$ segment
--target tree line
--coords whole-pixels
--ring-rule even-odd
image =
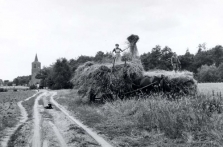
[[[113,59],[112,57],[112,53],[105,53],[101,51],[98,51],[95,56],[85,56],[83,55],[79,57],[76,59],[72,59],[68,60],[65,58],[61,58],[56,60],[56,62],[52,65],[48,67],[43,67],[36,77],[37,79],[41,79],[40,86],[41,87],[47,87],[51,89],[66,89],[74,87],[70,81],[79,65],[89,61],[93,61],[99,63],[112,63]]]
[[[223,82],[223,48],[220,44],[210,49],[207,49],[205,44],[199,44],[197,51],[195,54],[190,53],[189,49],[186,50],[185,54],[178,56],[181,63],[181,70],[186,70],[190,71],[194,73],[196,79],[200,82]],[[51,89],[72,88],[72,84],[70,81],[79,65],[89,61],[93,61],[99,63],[113,63],[112,53],[110,52],[105,53],[101,51],[98,51],[95,56],[88,56],[82,55],[75,59],[69,59],[63,58],[57,59],[55,63],[47,67],[43,67],[39,73],[37,74],[36,78],[41,79],[40,87],[47,87]],[[140,56],[141,61],[143,66],[146,71],[151,70],[166,70],[171,71],[172,69],[171,61],[170,60],[173,54],[174,53],[170,47],[166,46],[163,48],[157,44],[150,52],[144,53]],[[7,81],[9,84],[24,85],[29,83],[31,76],[21,76],[16,78],[11,82]],[[130,60],[130,56],[126,51],[122,57],[122,61]]]
[[[197,53],[194,54],[190,53],[189,49],[187,49],[184,55],[180,55],[178,56],[181,63],[181,70],[185,70],[193,72],[198,82],[223,82],[223,48],[220,44],[210,49],[207,49],[205,43],[202,44],[199,44],[198,47]],[[145,53],[140,56],[143,66],[146,71],[151,70],[157,69],[166,70],[172,70],[170,59],[173,55],[173,51],[167,46],[163,48],[160,47],[162,46],[157,45],[157,46],[153,48],[151,52]]]

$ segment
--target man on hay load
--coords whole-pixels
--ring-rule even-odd
[[[114,67],[115,63],[117,63],[121,62],[121,52],[125,51],[119,48],[119,44],[115,44],[116,48],[113,49],[113,52],[115,52],[114,61],[113,65]]]
[[[180,70],[180,64],[181,64],[179,59],[175,51],[173,55],[171,58],[171,63],[173,67],[173,70],[176,72]]]
[[[131,34],[133,35],[130,35],[127,39],[129,43],[129,46],[125,49],[123,50],[119,48],[119,44],[114,45],[117,47],[113,49],[113,52],[117,53],[116,54],[114,58],[114,59],[113,68],[115,64],[116,63],[121,62],[121,55],[120,53],[124,51],[129,48],[130,48],[130,52],[132,57],[132,60],[138,57],[138,50],[136,45],[137,41],[138,43],[139,37],[138,35]]]

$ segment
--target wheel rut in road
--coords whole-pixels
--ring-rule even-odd
[[[39,114],[38,105],[39,107],[38,102],[40,99],[40,98],[46,95],[46,92],[44,92],[35,99],[34,108],[33,116],[34,120],[34,133],[32,141],[32,147],[41,147],[41,143],[40,128],[40,119],[41,119]]]

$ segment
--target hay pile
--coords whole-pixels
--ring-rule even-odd
[[[126,64],[118,64],[113,67],[112,68],[112,64],[97,64],[92,62],[88,62],[83,65],[78,67],[72,80],[72,84],[73,83],[75,88],[78,89],[78,94],[84,97],[89,97],[91,91],[96,95],[110,94],[115,95],[120,95],[131,90],[131,81],[143,76],[143,69],[142,65],[137,63],[138,62],[130,62]]]
[[[138,35],[132,35],[134,34],[130,35],[127,39],[129,41],[129,45],[131,56],[132,54],[132,59],[134,59],[138,57],[139,55],[138,54],[138,50],[136,45],[137,41],[138,43],[139,37]]]
[[[152,76],[161,77],[161,75],[163,75],[165,76],[165,80],[168,85],[169,89],[170,87],[170,91],[172,94],[189,95],[193,95],[197,93],[197,81],[194,79],[193,74],[192,72],[187,71],[183,71],[175,73],[176,72],[170,71],[158,70],[156,71],[152,71],[146,72],[145,71],[144,76],[154,77]]]

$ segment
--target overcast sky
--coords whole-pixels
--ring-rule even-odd
[[[35,54],[37,53],[42,66],[48,66],[54,62],[59,58],[66,57],[67,59],[76,58],[81,55],[89,55],[93,56],[100,50],[105,52],[110,51],[114,48],[114,44],[119,43],[121,48],[126,48],[126,38],[132,34],[137,34],[141,38],[137,44],[140,54],[147,52],[157,45],[161,45],[161,47],[168,46],[174,51],[183,55],[188,47],[191,53],[196,53],[198,44],[206,42],[207,48],[211,48],[217,45],[223,45],[223,0],[0,0],[0,50],[1,54],[0,59],[0,79],[7,80],[12,80],[18,76],[31,75],[31,64],[34,60]]]

